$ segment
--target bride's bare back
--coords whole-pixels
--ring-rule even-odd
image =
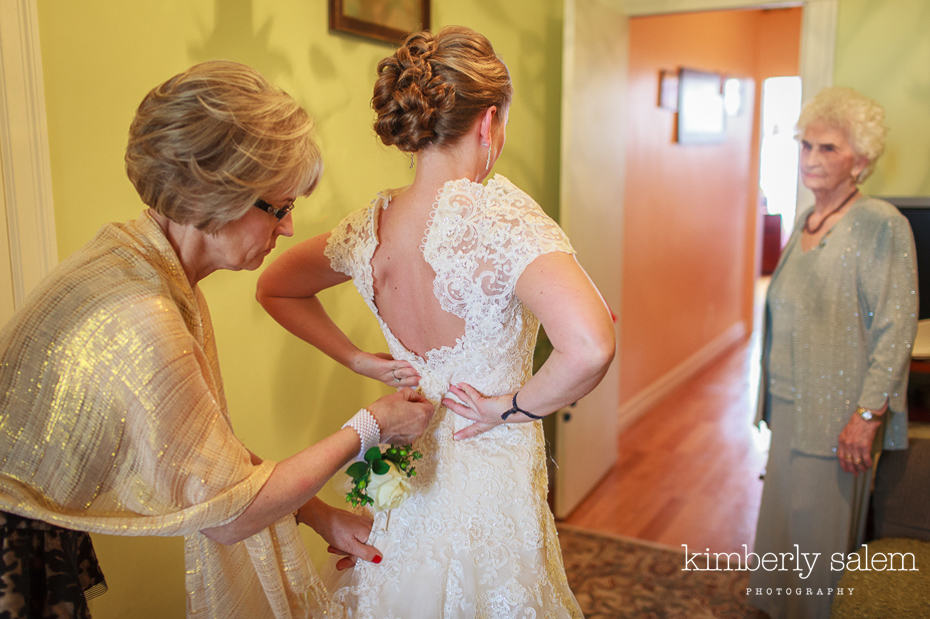
[[[374,302],[382,319],[394,335],[406,349],[422,357],[428,351],[446,346],[453,347],[459,338],[464,335],[465,320],[442,309],[433,291],[436,274],[424,258],[421,247],[432,206],[406,193],[401,193],[393,198],[381,211],[378,228],[378,244],[371,262],[373,277]]]

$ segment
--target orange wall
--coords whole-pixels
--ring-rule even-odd
[[[757,15],[757,25],[755,54],[756,58],[756,75],[765,78],[775,76],[797,75],[799,68],[800,34],[801,22],[801,8],[758,11],[750,11]]]
[[[757,262],[758,211],[757,204],[758,133],[754,92],[764,77],[797,73],[801,9],[763,11],[728,11],[631,18],[630,23],[628,151],[624,203],[624,222],[620,402],[625,403],[739,323],[751,330],[752,288]],[[659,72],[684,66],[747,79],[751,100],[742,115],[728,118],[726,141],[709,145],[680,145],[674,142],[675,113],[656,107]]]

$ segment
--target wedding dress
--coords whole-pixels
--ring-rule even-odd
[[[347,606],[353,616],[390,619],[468,617],[581,617],[581,612],[567,584],[554,520],[546,501],[548,482],[541,422],[505,424],[472,439],[453,441],[452,433],[472,423],[441,406],[415,447],[424,455],[417,463],[410,496],[396,509],[377,513],[369,542],[383,552],[384,560],[377,565],[361,561],[332,585],[336,601]],[[351,276],[363,299],[377,318],[394,358],[410,362],[420,375],[420,389],[433,403],[439,403],[451,383],[467,382],[486,395],[511,394],[529,379],[539,322],[516,297],[515,285],[522,272],[537,256],[552,252],[574,253],[566,236],[531,198],[499,174],[484,186],[465,179],[446,182],[436,199],[419,249],[436,274],[432,291],[444,310],[464,319],[465,329],[454,345],[432,349],[421,356],[406,349],[383,320],[375,303],[371,261],[378,243],[379,211],[390,207],[390,194],[381,193],[368,208],[349,214],[332,233],[325,251],[334,269]]]

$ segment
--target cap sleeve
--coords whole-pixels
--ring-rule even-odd
[[[434,293],[444,310],[474,322],[484,322],[490,312],[503,312],[514,303],[513,291],[522,272],[537,256],[558,251],[573,254],[574,250],[563,231],[526,193],[518,189],[504,177],[497,175],[486,186],[464,179],[447,182],[439,193],[422,246],[423,255],[435,272]]]
[[[372,220],[375,204],[367,208],[361,209],[347,215],[330,233],[324,252],[334,270],[345,274],[355,279],[360,262],[360,249],[371,245],[375,235],[372,226]]]
[[[555,252],[576,253],[567,236],[555,221],[527,194],[518,188],[503,176],[497,175],[488,185],[488,212],[492,220],[490,230],[507,230],[506,235],[491,235],[498,250],[498,266],[508,277],[510,286],[514,286],[528,265],[540,256]]]

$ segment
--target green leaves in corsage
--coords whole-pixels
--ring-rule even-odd
[[[412,444],[400,446],[390,446],[383,452],[376,446],[369,449],[364,455],[364,461],[353,462],[345,471],[353,480],[352,488],[346,495],[346,501],[354,506],[370,506],[377,511],[397,507],[409,493],[410,486],[407,478],[417,475],[411,461],[421,459],[422,453],[412,450]]]

